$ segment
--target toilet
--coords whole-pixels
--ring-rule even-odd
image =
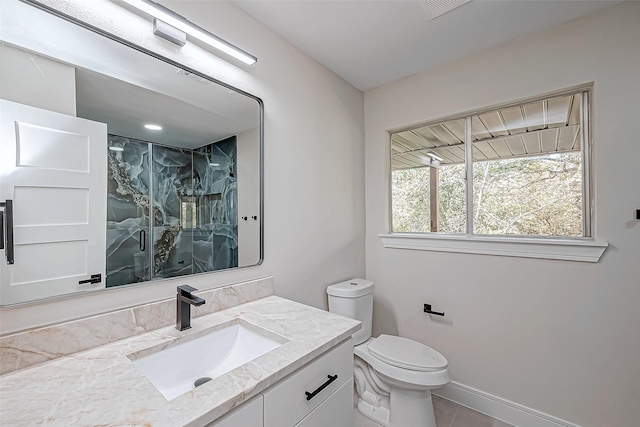
[[[365,416],[385,427],[436,427],[431,390],[447,384],[450,380],[447,358],[435,350],[421,343],[405,338],[383,334],[376,338],[371,337],[374,283],[363,279],[354,279],[329,286],[327,290],[330,312],[362,321],[362,329],[353,334],[354,344],[354,380],[358,397],[357,409]]]

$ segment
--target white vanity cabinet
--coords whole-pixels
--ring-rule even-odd
[[[340,395],[334,393],[347,383],[351,382],[353,375],[353,339],[349,339],[337,346],[300,369],[264,392],[264,427],[291,427],[295,426],[321,404],[325,404],[336,409],[348,407],[349,415],[353,410],[353,391],[345,401],[339,401]],[[333,424],[323,423],[319,425],[337,427],[344,426],[351,426],[351,417],[343,423]],[[308,399],[307,393],[314,393],[312,398]],[[315,424],[300,424],[304,425],[317,425]]]
[[[354,410],[353,403],[353,378],[351,378],[300,422],[294,427],[352,427]]]
[[[277,383],[216,421],[206,427],[353,427],[353,342],[351,338],[340,344]]]
[[[237,407],[218,419],[207,425],[204,427],[263,427],[263,396],[259,394],[248,401]]]

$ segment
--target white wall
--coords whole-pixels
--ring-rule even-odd
[[[259,144],[259,128],[254,128],[237,135],[237,159],[238,219],[238,265],[254,265],[260,260],[260,251],[259,238],[260,234],[259,219],[260,215],[259,198],[260,193]],[[259,220],[254,220],[251,216],[257,216]],[[248,220],[242,220],[245,216]]]
[[[454,381],[584,426],[638,426],[640,419],[640,221],[634,220],[635,209],[640,208],[640,140],[638,136],[640,89],[640,2],[628,2],[552,30],[515,41],[365,93],[366,266],[367,278],[377,282],[373,333],[396,333],[431,345],[447,356]],[[390,249],[384,249],[377,234],[389,232],[389,129],[514,100],[594,81],[593,120],[596,237],[611,244],[598,264]],[[422,302],[431,302],[435,309],[447,312],[443,319],[422,314]]]
[[[191,42],[181,49],[152,35],[152,22],[122,12],[119,6],[107,0],[43,0],[60,10],[115,33],[262,98],[265,106],[265,262],[260,266],[169,280],[69,299],[15,308],[0,309],[0,332],[6,333],[169,297],[175,294],[175,285],[187,283],[201,290],[268,275],[275,276],[276,294],[318,307],[326,306],[325,287],[329,284],[364,274],[364,189],[363,94],[292,46],[232,4],[218,1],[161,1],[164,5],[223,38],[241,47],[259,58],[258,63],[250,68],[208,53]]]
[[[72,116],[76,116],[75,67],[46,58],[6,44],[0,44],[0,98]]]

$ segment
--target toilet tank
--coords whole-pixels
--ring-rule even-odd
[[[373,301],[374,283],[370,281],[362,279],[354,279],[335,284],[327,287],[328,300],[330,312],[345,316],[362,322],[362,329],[353,334],[354,345],[357,345],[367,340],[371,335],[372,323]]]

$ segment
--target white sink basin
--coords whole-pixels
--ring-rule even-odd
[[[255,326],[239,321],[234,321],[221,329],[217,328],[194,339],[188,336],[167,348],[158,347],[157,351],[140,358],[140,353],[146,354],[154,349],[148,349],[128,356],[145,376],[164,396],[167,400],[171,400],[195,388],[194,382],[202,378],[209,378],[214,379],[282,345],[287,340],[277,335]]]

